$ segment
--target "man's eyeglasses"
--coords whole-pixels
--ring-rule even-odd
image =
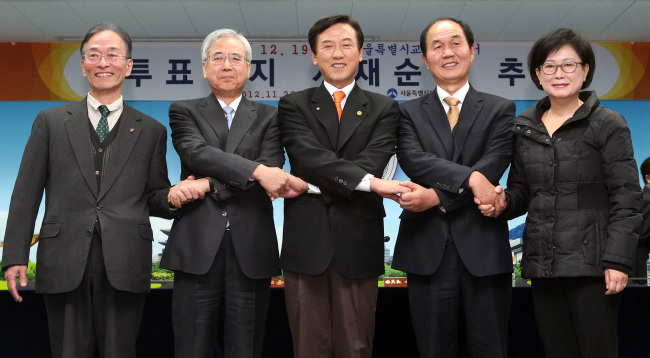
[[[561,67],[564,73],[574,73],[578,65],[582,65],[583,63],[570,60],[567,60],[558,65],[551,63],[545,63],[540,66],[539,67],[543,73],[548,74],[546,75],[551,75],[556,73],[558,67]]]
[[[243,56],[238,54],[234,54],[226,55],[219,53],[215,53],[207,58],[205,62],[209,61],[216,65],[223,65],[227,59],[229,60],[231,65],[235,66],[242,65],[247,59]]]
[[[124,58],[128,57],[115,52],[108,52],[104,54],[97,52],[89,52],[84,55],[84,61],[91,64],[96,64],[100,62],[102,57],[105,58],[106,63],[115,63],[119,61],[124,57]]]

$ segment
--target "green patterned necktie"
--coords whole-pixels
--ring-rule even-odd
[[[98,109],[101,114],[101,118],[96,128],[97,133],[100,141],[102,141],[105,139],[109,132],[109,128],[108,123],[107,116],[110,112],[110,111],[106,105],[100,105]]]

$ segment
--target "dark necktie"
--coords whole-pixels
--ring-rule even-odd
[[[230,129],[233,119],[233,115],[231,114],[235,111],[234,110],[233,108],[229,106],[225,106],[223,109],[226,114],[227,124],[228,122],[228,128]]]
[[[100,142],[104,140],[108,134],[109,132],[109,128],[107,118],[107,116],[110,112],[106,105],[100,105],[98,109],[101,114],[101,117],[96,129]]]
[[[447,115],[450,125],[452,131],[452,133],[458,121],[459,117],[459,110],[458,105],[460,102],[457,98],[453,97],[447,97],[443,99],[450,107],[448,112]]]
[[[345,93],[341,91],[337,91],[333,93],[334,102],[337,110],[339,121],[340,123],[342,112],[342,108],[341,103],[342,101],[345,97]]]

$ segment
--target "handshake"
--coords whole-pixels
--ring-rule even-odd
[[[504,189],[500,185],[494,186],[481,174],[474,171],[470,177],[470,187],[474,195],[474,201],[478,206],[478,208],[483,215],[487,217],[497,218],[503,211],[507,205]],[[477,174],[476,180],[472,184],[472,177]]]
[[[387,180],[373,177],[370,180],[370,190],[386,198],[393,200],[399,204],[402,209],[417,212],[425,211],[440,204],[440,200],[437,194],[433,189],[424,187],[410,181]],[[309,187],[307,182],[277,167],[270,167],[260,164],[251,175],[251,179],[257,180],[266,191],[269,198],[273,200],[279,197],[286,198],[296,197],[308,191]],[[493,186],[485,176],[475,170],[470,176],[469,186],[474,196],[474,201],[483,215],[489,217],[498,217],[507,205],[505,194],[501,186]],[[171,188],[168,195],[169,204],[179,208],[188,203],[204,198],[206,193],[210,191],[210,187],[208,178],[196,179],[191,176]]]

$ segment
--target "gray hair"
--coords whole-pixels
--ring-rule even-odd
[[[209,51],[211,46],[215,42],[220,38],[227,38],[227,37],[239,39],[243,46],[245,51],[246,60],[250,63],[252,60],[252,51],[251,46],[248,40],[241,34],[232,29],[225,28],[216,30],[209,34],[204,40],[202,44],[201,50],[201,54],[202,62],[204,62],[210,57]]]
[[[100,32],[105,31],[111,31],[119,35],[125,44],[127,53],[127,58],[131,58],[132,46],[132,41],[130,36],[125,30],[113,23],[107,22],[101,22],[91,27],[88,31],[81,42],[80,49],[80,53],[83,58],[86,44],[91,37]]]

